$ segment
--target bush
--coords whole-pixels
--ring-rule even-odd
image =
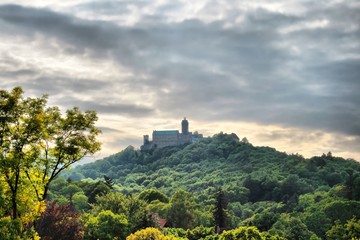
[[[125,239],[127,240],[167,240],[171,239],[169,238],[163,234],[157,229],[155,228],[150,227],[142,230],[140,230],[130,235]]]
[[[240,227],[236,229],[227,231],[225,231],[220,235],[219,240],[263,240],[263,238],[261,234],[257,228],[253,226],[249,227]]]

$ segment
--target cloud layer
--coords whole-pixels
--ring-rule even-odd
[[[176,119],[185,115],[197,121],[210,124],[215,122],[254,123],[264,126],[276,126],[286,129],[297,129],[301,132],[331,134],[344,140],[338,143],[332,147],[343,146],[338,152],[349,152],[352,157],[360,155],[353,147],[360,143],[360,80],[360,14],[360,5],[355,1],[317,1],[310,4],[306,1],[294,1],[282,4],[269,1],[236,2],[232,1],[203,1],[195,3],[179,1],[92,1],[70,1],[66,4],[36,1],[30,6],[18,0],[16,5],[0,5],[0,39],[0,87],[8,89],[16,85],[24,86],[25,90],[34,95],[49,93],[54,103],[65,108],[73,105],[97,110],[103,116],[111,115],[115,118],[126,118],[125,122],[134,122],[140,118],[144,124],[144,130],[157,128],[152,125],[163,119]],[[253,136],[259,141],[269,135],[273,140],[290,138],[295,132],[282,135],[269,129],[269,134]],[[290,150],[292,145],[301,143],[299,139],[288,144]],[[143,133],[138,131],[139,139]]]

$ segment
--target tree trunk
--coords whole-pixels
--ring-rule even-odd
[[[18,215],[17,206],[16,195],[17,195],[15,191],[13,191],[12,194],[12,218],[13,220],[17,219]]]

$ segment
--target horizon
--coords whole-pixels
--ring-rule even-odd
[[[63,110],[77,106],[83,111],[88,109],[97,111],[99,119],[97,125],[103,132],[99,138],[102,143],[102,150],[89,159],[94,161],[119,152],[130,145],[140,148],[144,136],[156,129],[179,129],[182,118],[186,115],[190,124],[189,129],[210,136],[220,132],[236,133],[241,140],[244,136],[255,146],[268,146],[289,154],[300,154],[307,158],[329,152],[336,156],[360,160],[360,93],[360,18],[359,13],[360,5],[356,0],[323,2],[298,0],[289,2],[248,1],[242,2],[205,0],[196,2],[159,0],[151,1],[83,0],[51,1],[0,0],[0,88],[8,90],[20,85],[25,91],[25,96],[38,97],[49,93],[49,106],[58,106]]]

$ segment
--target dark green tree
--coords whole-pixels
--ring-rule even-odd
[[[215,197],[215,204],[213,212],[213,216],[215,225],[221,227],[219,228],[224,228],[228,227],[228,223],[229,219],[227,210],[228,208],[228,202],[225,194],[223,190],[221,188],[216,192]]]
[[[109,193],[111,190],[108,185],[102,182],[103,181],[99,181],[94,184],[90,184],[91,188],[87,188],[87,191],[85,191],[85,194],[88,198],[89,203],[94,204],[92,203],[96,203],[96,197],[102,195]]]
[[[253,221],[254,226],[255,226],[261,231],[268,231],[272,226],[279,218],[279,214],[269,210],[266,210],[262,212],[255,215]]]
[[[113,189],[113,185],[114,185],[113,179],[105,175],[103,176],[104,178],[105,184],[111,189]]]

